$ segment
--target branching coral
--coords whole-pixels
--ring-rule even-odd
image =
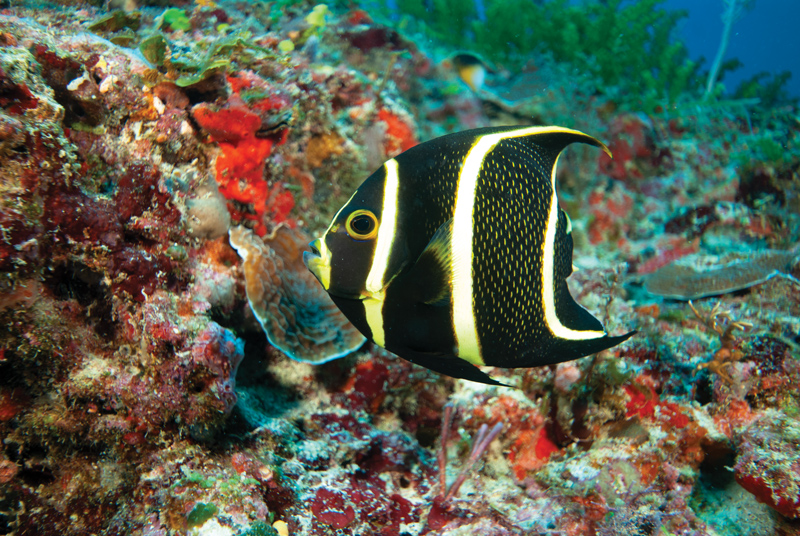
[[[503,428],[503,424],[498,422],[490,430],[487,424],[483,423],[473,439],[469,457],[463,465],[456,479],[448,489],[446,482],[446,452],[450,429],[452,423],[454,408],[452,404],[447,404],[444,409],[441,437],[441,446],[438,456],[440,487],[440,494],[444,503],[456,496],[461,486],[466,479],[475,463],[483,456],[491,442],[499,435]]]
[[[709,330],[713,331],[719,335],[721,346],[715,353],[711,361],[707,363],[700,364],[697,368],[707,368],[730,384],[734,382],[726,369],[743,357],[742,352],[736,349],[737,340],[733,334],[737,331],[743,331],[752,327],[752,323],[744,321],[737,321],[732,318],[729,312],[722,310],[720,304],[716,303],[710,312],[704,316],[689,300],[689,306],[695,315]]]

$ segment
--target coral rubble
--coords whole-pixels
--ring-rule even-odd
[[[159,2],[55,3],[34,7],[8,3],[0,16],[0,535],[374,535],[797,534],[800,530],[800,299],[796,245],[800,239],[800,150],[796,103],[756,107],[749,101],[701,102],[690,82],[696,69],[669,35],[679,15],[658,8],[660,2],[534,3],[517,20],[502,2],[485,2],[494,28],[473,27],[475,45],[497,62],[479,89],[463,84],[449,61],[458,51],[449,25],[475,19],[475,3],[434,2],[435,14],[420,11],[422,2],[360,10],[345,3],[199,1],[164,7]],[[608,143],[615,158],[571,147],[558,170],[562,205],[571,214],[576,270],[569,282],[573,295],[612,331],[639,330],[626,344],[587,358],[546,368],[491,371],[507,388],[445,378],[363,342],[301,263],[308,236],[320,233],[358,184],[386,159],[437,135],[475,127],[535,122],[579,128]],[[537,25],[541,47],[510,31],[526,20]],[[616,36],[606,49],[598,45],[610,31]]]

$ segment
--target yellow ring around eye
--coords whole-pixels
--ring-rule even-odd
[[[368,240],[377,236],[378,228],[377,218],[375,216],[371,211],[363,209],[355,211],[351,214],[348,217],[345,224],[345,229],[350,237],[359,240]],[[366,216],[371,221],[371,227],[367,233],[361,233],[352,226],[353,221],[357,218]]]

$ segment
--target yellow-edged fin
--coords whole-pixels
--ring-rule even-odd
[[[554,264],[559,208],[556,189],[556,173],[557,165],[561,152],[553,164],[551,172],[551,185],[552,193],[542,254],[541,273],[542,303],[546,324],[551,333],[556,337],[569,340],[581,340],[601,338],[607,334],[603,331],[591,330],[578,330],[570,329],[562,323],[557,314],[555,301],[556,287]],[[582,137],[588,137],[587,135],[580,133]],[[593,138],[596,143],[601,143]]]
[[[535,126],[488,134],[477,138],[468,152],[459,173],[451,244],[453,263],[452,291],[453,299],[453,323],[458,357],[476,365],[485,365],[478,334],[473,301],[473,257],[474,221],[473,214],[481,168],[486,156],[504,139],[532,136],[566,135],[572,139],[567,143],[560,144],[562,149],[571,143],[578,141],[600,147],[607,153],[611,152],[602,142],[582,132],[567,128],[550,126]],[[575,333],[562,325],[555,313],[552,256],[554,248],[555,230],[559,208],[554,183],[557,158],[552,168],[553,193],[548,216],[548,232],[543,253],[542,294],[546,297],[544,305],[549,330],[558,337],[581,338],[581,332]],[[590,338],[604,335],[590,332]]]

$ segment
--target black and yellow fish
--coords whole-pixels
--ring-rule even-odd
[[[563,148],[576,141],[609,149],[591,136],[564,127],[484,128],[447,135],[419,145],[390,160],[363,182],[334,218],[323,237],[313,241],[303,260],[350,321],[370,340],[405,359],[443,374],[490,384],[499,384],[476,366],[532,367],[572,360],[615,346],[633,335],[608,336],[601,323],[571,298],[566,280],[572,271],[572,240],[570,219],[559,207],[555,186],[557,161]]]
[[[474,92],[479,93],[483,87],[488,69],[485,61],[475,54],[467,53],[460,53],[453,56],[451,61],[458,75]]]

